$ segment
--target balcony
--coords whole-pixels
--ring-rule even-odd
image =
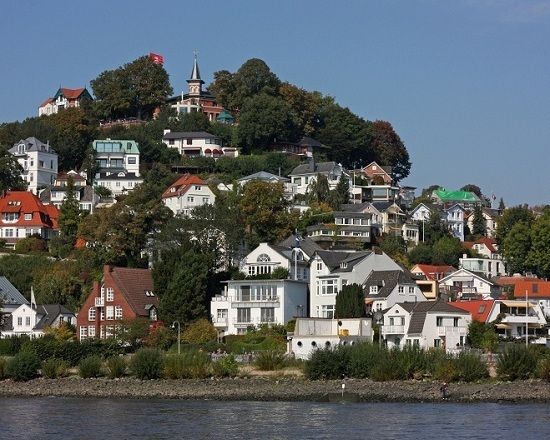
[[[228,318],[226,317],[223,317],[219,318],[212,318],[213,325],[216,327],[227,327],[228,323]]]
[[[397,325],[399,326],[393,325],[386,325],[382,326],[382,333],[383,335],[396,334],[404,335],[405,333],[405,326],[403,325]]]
[[[452,335],[457,336],[466,336],[467,334],[467,328],[465,327],[443,326],[439,326],[441,327],[437,327],[437,332],[438,336],[448,336]]]
[[[95,300],[95,307],[103,307],[105,306],[105,302],[103,297],[96,297]]]
[[[506,323],[510,324],[514,323],[521,324],[525,324],[526,322],[530,324],[544,324],[539,318],[537,314],[532,314],[532,313],[527,316],[523,315],[506,315],[501,321],[502,323]]]

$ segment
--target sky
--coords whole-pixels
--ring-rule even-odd
[[[401,183],[421,189],[434,184],[453,190],[470,183],[479,185],[485,194],[503,198],[506,204],[550,204],[550,0],[315,0],[153,1],[131,0],[57,1],[22,0],[6,2],[0,15],[0,75],[0,123],[36,116],[38,105],[60,87],[84,87],[102,71],[116,68],[150,52],[162,54],[175,93],[186,89],[195,49],[198,53],[201,75],[208,85],[217,70],[235,71],[249,58],[262,58],[281,80],[334,97],[337,102],[367,120],[389,120],[408,149],[412,164],[410,176]]]

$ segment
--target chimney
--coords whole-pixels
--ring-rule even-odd
[[[114,268],[114,266],[112,265],[108,265],[107,268],[108,268],[108,272],[111,273],[113,272]]]
[[[171,130],[169,129],[164,129],[163,132],[163,136],[171,132]]]
[[[97,293],[99,293],[100,290],[99,285],[99,281],[93,281],[93,285],[92,292]]]

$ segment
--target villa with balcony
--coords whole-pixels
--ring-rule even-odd
[[[549,333],[546,328],[547,322],[546,318],[540,306],[537,301],[531,302],[528,300],[499,300],[495,301],[486,322],[492,322],[500,318],[496,325],[497,332],[504,337],[520,338],[525,337],[526,331],[530,337],[543,338],[545,343]]]

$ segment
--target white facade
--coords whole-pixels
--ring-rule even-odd
[[[46,322],[49,327],[58,327],[61,323],[65,322],[72,325],[76,323],[75,315],[67,310],[63,307],[53,306],[54,310],[56,307],[60,312],[46,321],[47,310],[52,306],[43,306],[39,305],[34,307],[30,304],[22,304],[11,313],[11,317],[12,329],[2,331],[2,337],[26,335],[33,337],[39,337],[44,335],[44,331],[45,325],[40,325]]]
[[[253,251],[248,254],[242,266],[241,271],[248,276],[271,274],[275,268],[279,267],[289,270],[289,278],[309,282],[309,266],[308,264],[309,258],[305,252],[299,248],[295,250],[287,249],[276,249],[267,243],[261,243]]]
[[[58,156],[55,152],[49,145],[44,143],[33,137],[31,137],[20,141],[9,150],[16,158],[19,164],[23,169],[22,179],[28,184],[28,190],[38,195],[38,189],[49,186],[53,184],[58,172]]]
[[[333,348],[339,345],[352,345],[359,342],[373,342],[372,320],[368,318],[328,319],[320,318],[296,318],[295,328],[289,343],[289,349],[296,359],[308,359],[315,350],[326,348]]]
[[[443,348],[450,352],[465,345],[471,317],[469,313],[445,304],[439,304],[435,301],[427,301],[421,304],[396,304],[384,313],[382,332],[382,336],[388,348],[410,346],[415,346],[423,349],[436,348]],[[419,315],[415,319],[420,318],[419,322],[412,323],[412,318],[415,313]]]
[[[502,259],[494,258],[469,258],[465,256],[459,259],[459,267],[467,270],[473,272],[481,274],[486,277],[491,278],[504,275],[506,274],[505,265],[504,261]]]
[[[185,175],[177,179],[162,195],[164,204],[176,215],[190,216],[194,208],[208,204],[214,204],[216,197],[214,193],[203,180],[195,176],[189,175]]]
[[[440,286],[446,291],[450,293],[452,292],[456,293],[457,298],[480,296],[484,299],[489,299],[496,291],[496,287],[494,283],[463,268],[445,277],[440,280]]]
[[[210,305],[212,321],[221,336],[239,334],[246,334],[248,327],[266,324],[276,324],[283,325],[295,317],[304,317],[307,312],[307,283],[303,281],[287,280],[233,280],[228,282],[223,293],[212,298]]]
[[[328,181],[329,189],[334,191],[343,173],[343,169],[341,165],[333,162],[318,163],[317,165],[312,159],[308,164],[302,164],[295,168],[289,175],[291,182],[295,189],[295,193],[304,195],[308,192],[310,185],[316,181],[318,175],[322,175],[326,177]],[[344,176],[349,179],[349,176],[345,175]]]
[[[443,209],[441,219],[448,227],[453,236],[464,242],[464,208],[457,204],[456,204],[446,209]],[[420,222],[425,222],[429,220],[431,215],[431,208],[422,203],[421,202],[411,213],[411,219]]]
[[[226,149],[223,145],[221,138],[206,132],[172,132],[166,128],[162,141],[169,148],[175,149],[183,156],[194,156],[219,157],[225,153]],[[229,148],[233,154],[236,154],[236,149]]]
[[[400,266],[387,255],[383,253],[379,254],[372,252],[344,252],[318,251],[312,258],[310,264],[310,317],[334,318],[334,313],[337,293],[347,284],[356,284],[363,285],[370,272],[374,270],[403,270]],[[328,266],[327,261],[333,261],[329,254],[341,255],[339,267]]]
[[[528,330],[529,335],[535,336],[536,330],[544,327],[548,324],[545,315],[537,301],[507,300],[496,300],[487,319],[488,322],[494,322],[499,316],[501,319],[497,327],[505,336],[518,338],[525,337],[526,325]],[[549,331],[545,330],[546,336]]]

